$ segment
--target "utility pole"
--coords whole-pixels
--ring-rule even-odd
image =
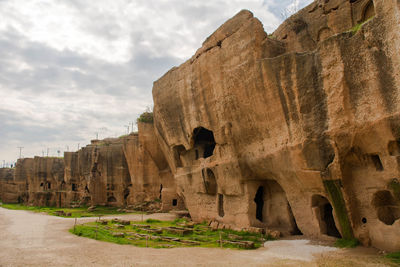
[[[67,152],[69,152],[69,146],[67,144],[66,149],[67,147]]]
[[[96,136],[96,140],[98,140],[98,132],[95,132]]]
[[[22,149],[25,147],[16,147],[20,150],[19,157],[20,159],[22,156]]]
[[[5,160],[3,160],[3,168],[5,168]]]
[[[78,143],[78,152],[80,148],[80,143]]]
[[[134,122],[130,122],[131,126],[131,132],[133,132]]]
[[[49,155],[49,148],[47,148],[47,158]]]
[[[127,134],[129,134],[129,130],[130,126],[128,125],[124,125],[124,127],[127,127]]]

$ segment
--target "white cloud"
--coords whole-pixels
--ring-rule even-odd
[[[122,135],[125,131],[125,125],[132,121],[152,103],[151,91],[152,83],[172,67],[181,63],[192,56],[204,40],[223,23],[242,9],[249,9],[261,20],[266,31],[270,33],[277,27],[281,20],[280,13],[293,4],[293,0],[216,0],[210,1],[190,0],[100,0],[92,1],[70,0],[63,1],[45,0],[1,0],[0,5],[0,109],[0,158],[10,162],[18,157],[18,146],[24,146],[23,156],[41,155],[48,148],[53,151],[77,148],[77,144],[84,145],[99,132],[101,138]],[[298,5],[303,6],[312,0],[299,0]]]

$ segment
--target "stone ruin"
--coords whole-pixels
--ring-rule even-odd
[[[64,158],[44,157],[18,159],[15,169],[0,169],[0,197],[4,203],[23,203],[35,206],[50,206],[65,207],[102,205],[107,206],[123,207],[139,205],[144,203],[161,202],[157,205],[161,211],[178,210],[185,208],[183,200],[176,194],[175,183],[172,174],[155,138],[153,123],[138,123],[139,132],[118,138],[110,138],[102,140],[92,140],[91,144],[75,152],[64,152]]]
[[[400,72],[400,0],[318,0],[290,17],[272,34],[266,34],[261,23],[247,10],[242,11],[217,29],[203,44],[193,57],[178,67],[173,68],[153,84],[154,124],[139,123],[139,133],[120,138],[96,141],[77,152],[65,153],[64,160],[48,158],[20,159],[15,170],[2,169],[0,173],[0,190],[3,201],[26,201],[35,205],[70,205],[74,203],[121,206],[140,203],[160,198],[164,210],[187,207],[194,222],[211,221],[214,228],[227,227],[257,230],[264,229],[275,235],[303,235],[318,239],[341,238],[349,239],[356,238],[364,245],[391,251],[400,250]]]
[[[358,239],[364,244],[387,250],[400,250],[400,75],[400,2],[395,0],[323,0],[314,2],[289,18],[272,34],[265,33],[261,22],[248,11],[242,11],[224,24],[205,40],[193,57],[178,67],[173,68],[155,82],[153,88],[155,129],[161,146],[174,175],[179,195],[183,198],[194,221],[215,220],[227,226],[258,227],[278,230],[284,235],[302,234],[316,238],[337,237]]]

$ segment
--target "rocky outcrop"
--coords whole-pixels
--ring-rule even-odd
[[[15,168],[0,168],[0,200],[5,203],[19,203],[23,202],[26,198],[26,181],[18,179],[17,181],[15,178]]]
[[[99,205],[122,206],[126,205],[129,192],[129,188],[131,184],[127,163],[123,151],[123,142],[122,138],[111,138],[102,140],[95,140],[89,145],[76,152],[65,152],[65,181],[66,185],[70,190],[71,195],[70,200],[81,204],[90,205]]]
[[[400,250],[400,195],[399,188],[400,166],[400,79],[399,75],[400,63],[400,10],[399,2],[394,0],[356,1],[332,0],[328,1],[316,1],[287,20],[271,36],[265,33],[261,24],[249,11],[242,11],[223,25],[207,39],[192,58],[178,67],[171,70],[154,83],[153,92],[156,135],[174,176],[179,195],[183,197],[194,221],[215,220],[225,224],[247,227],[261,227],[278,230],[284,234],[301,234],[322,238],[329,236],[358,239],[364,244],[387,250]]]
[[[159,210],[168,211],[174,209],[181,209],[185,208],[183,200],[176,193],[175,181],[163,154],[157,142],[152,121],[138,122],[139,132],[117,138],[109,138],[102,140],[92,140],[91,144],[75,152],[64,152],[64,158],[40,157],[19,159],[15,169],[0,169],[0,197],[7,203],[24,203],[36,206],[53,206],[64,207],[102,205],[122,207],[133,206],[145,210]]]
[[[64,184],[64,161],[62,158],[48,157],[35,157],[32,159],[22,159],[20,165],[18,160],[16,167],[16,177],[22,180],[26,177],[26,181],[28,186],[28,203],[37,206],[62,206],[65,200],[65,194],[63,186]]]
[[[163,154],[158,144],[154,130],[153,122],[138,122],[138,133],[131,134],[124,138],[124,152],[129,169],[131,180],[131,188],[128,202],[131,204],[136,204],[151,201],[161,201],[162,205],[162,210],[180,209],[184,208],[184,202],[176,193],[175,181]]]

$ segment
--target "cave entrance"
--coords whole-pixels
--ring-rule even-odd
[[[397,203],[391,192],[386,190],[382,190],[375,193],[373,197],[372,203],[377,213],[377,216],[379,220],[387,225],[393,225],[396,220],[400,219],[400,207],[399,203]]]
[[[193,130],[193,136],[195,149],[199,152],[196,152],[204,157],[202,158],[207,158],[213,155],[216,144],[213,132],[207,129],[202,127],[198,127]]]
[[[263,222],[263,216],[264,198],[264,187],[262,186],[260,186],[257,190],[254,200],[256,204],[256,219],[257,219],[262,222]]]
[[[286,196],[285,192],[278,182],[274,180],[266,180],[261,184],[257,184],[254,188],[255,192],[254,199],[255,206],[251,213],[253,217],[255,211],[255,217],[258,221],[263,223],[267,228],[274,229],[281,231],[285,235],[294,235],[301,234],[301,232],[298,228],[291,208]]]
[[[162,200],[162,192],[163,186],[164,185],[160,184],[159,197],[160,200]]]
[[[108,197],[107,201],[111,203],[113,203],[117,201],[115,197],[113,196],[109,196],[111,197]]]
[[[333,214],[333,210],[332,206],[328,200],[324,197],[320,195],[314,195],[312,198],[312,206],[315,212],[320,228],[320,230],[321,234],[325,234],[329,236],[338,237],[336,238],[341,238],[341,235],[336,226]]]

